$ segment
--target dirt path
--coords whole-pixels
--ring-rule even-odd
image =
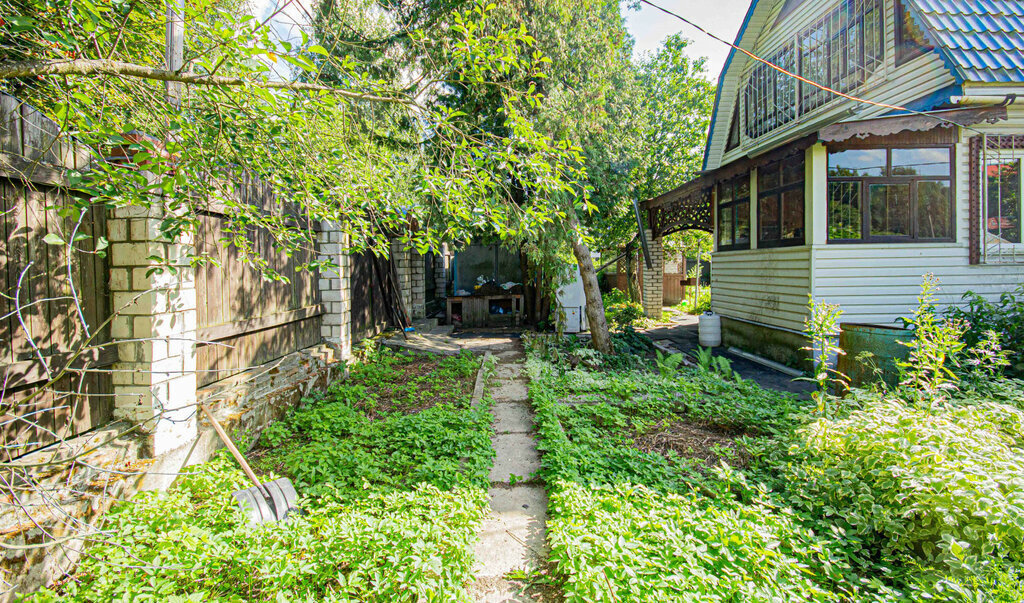
[[[527,396],[527,381],[524,370],[522,346],[518,340],[507,340],[508,344],[489,348],[497,358],[496,379],[492,386],[495,435],[493,445],[497,454],[490,476],[491,513],[482,526],[475,552],[477,563],[475,570],[476,580],[469,591],[477,602],[545,601],[551,598],[530,589],[521,581],[508,578],[509,572],[528,573],[543,569],[547,553],[545,535],[547,511],[547,497],[543,484],[530,477],[540,466],[540,458],[536,448],[533,411]]]

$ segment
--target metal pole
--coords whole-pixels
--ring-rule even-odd
[[[632,203],[638,227],[638,236],[640,240],[646,266],[648,270],[652,270],[653,266],[644,230],[644,225],[642,220],[640,210],[636,199],[634,196]]]
[[[165,58],[165,68],[170,71],[175,72],[179,71],[183,65],[184,31],[184,0],[167,0],[167,12]],[[165,100],[177,109],[180,109],[182,96],[182,82],[165,82]]]

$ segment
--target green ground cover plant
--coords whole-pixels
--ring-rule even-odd
[[[446,358],[402,355],[382,350],[368,353],[367,361],[352,367],[350,377],[305,400],[302,405],[263,433],[253,458],[268,477],[284,473],[297,483],[302,511],[284,522],[251,527],[237,508],[230,492],[250,485],[230,457],[223,455],[193,468],[165,493],[145,492],[122,503],[105,516],[102,530],[117,539],[100,538],[88,548],[78,571],[54,590],[35,594],[35,601],[467,601],[465,584],[471,575],[476,531],[488,508],[486,475],[493,457],[488,399],[475,408],[469,404],[479,360],[468,354]]]
[[[530,397],[537,411],[543,475],[549,487],[551,556],[569,601],[1021,601],[1024,555],[1024,383],[1000,376],[998,362],[983,361],[985,379],[970,378],[970,364],[962,362],[954,382],[941,388],[925,387],[905,374],[896,389],[854,390],[839,403],[829,399],[826,414],[817,400],[805,401],[696,368],[662,372],[650,357],[596,359],[587,366],[566,364],[574,342],[547,341],[529,345]],[[921,330],[916,350],[941,347],[941,327]]]

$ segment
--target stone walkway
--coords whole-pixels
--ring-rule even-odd
[[[475,601],[488,603],[545,600],[541,593],[528,591],[522,582],[505,578],[510,572],[516,570],[527,573],[542,569],[547,555],[545,537],[547,498],[543,485],[531,476],[541,465],[535,442],[533,412],[527,397],[527,380],[525,376],[521,343],[517,340],[504,339],[502,345],[494,346],[493,339],[485,344],[498,360],[492,391],[495,435],[492,442],[497,454],[490,476],[491,513],[482,526],[475,552],[477,563],[475,570],[476,581],[469,589]]]

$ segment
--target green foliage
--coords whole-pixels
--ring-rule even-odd
[[[804,332],[810,341],[810,346],[802,349],[812,352],[814,365],[811,380],[817,384],[817,389],[812,396],[817,405],[819,414],[825,415],[831,412],[830,403],[835,404],[839,400],[830,392],[834,386],[844,392],[848,387],[848,378],[830,365],[833,359],[845,353],[838,345],[839,328],[838,324],[842,311],[839,306],[815,300],[809,295],[809,315],[805,322]]]
[[[402,492],[371,492],[357,501],[328,492],[322,498],[303,501],[305,512],[284,522],[248,527],[230,492],[250,485],[227,454],[216,459],[195,467],[166,493],[144,492],[106,514],[103,529],[117,539],[97,538],[87,551],[75,575],[56,589],[35,594],[33,601],[295,601],[467,601],[463,585],[473,566],[472,543],[487,506],[486,490],[476,488],[444,490],[425,484]]]
[[[548,534],[565,593],[570,601],[672,600],[717,601],[1018,601],[1024,545],[1024,485],[1024,383],[1000,379],[980,389],[951,390],[943,402],[920,404],[902,392],[854,390],[826,416],[815,412],[817,403],[765,390],[750,382],[732,382],[710,370],[683,370],[668,377],[633,364],[595,370],[531,351],[527,364],[543,454],[540,475],[549,485],[551,502]],[[671,450],[643,452],[640,439],[672,438],[671,425],[686,424],[738,435],[741,463],[714,466]]]
[[[995,332],[1011,354],[1010,372],[1017,377],[1024,376],[1024,284],[1013,291],[1002,293],[995,304],[976,292],[968,292],[963,297],[964,305],[951,305],[946,312],[946,317],[966,324],[967,328],[963,334],[963,341],[969,347],[975,347],[985,339],[988,332]]]
[[[695,493],[662,494],[640,486],[621,484],[587,488],[571,482],[556,483],[549,509],[552,519],[547,526],[552,549],[551,558],[566,577],[564,588],[567,601],[691,601],[748,602],[834,600],[816,584],[808,567],[814,566],[822,552],[811,532],[796,525],[792,518],[769,507],[710,499]]]
[[[910,343],[898,342],[910,348],[909,360],[896,362],[900,375],[901,385],[908,386],[926,396],[934,398],[946,390],[954,389],[959,379],[953,369],[958,366],[957,355],[967,347],[962,338],[967,325],[959,319],[942,319],[936,309],[935,298],[939,281],[929,273],[923,280],[918,306],[910,318],[904,318],[905,325],[914,331],[914,338]]]
[[[406,488],[424,482],[446,489],[461,485],[487,487],[487,475],[494,453],[490,441],[492,417],[487,403],[470,406],[474,377],[480,362],[468,353],[438,359],[394,353],[384,348],[370,362],[354,366],[349,379],[333,383],[325,394],[312,397],[282,420],[267,429],[260,441],[262,447],[259,467],[279,468],[294,480],[300,491],[314,496],[337,490],[358,496],[367,484],[376,489]]]
[[[332,384],[327,393],[315,396],[261,434],[257,466],[292,476],[302,496],[301,512],[282,522],[249,527],[230,493],[251,485],[229,456],[222,454],[206,464],[191,468],[167,493],[142,492],[105,515],[103,531],[89,547],[77,572],[53,593],[39,593],[37,601],[184,600],[239,601],[467,601],[465,584],[472,574],[475,534],[488,508],[487,475],[493,456],[488,400],[474,408],[469,406],[478,360],[468,354],[446,358],[400,355],[384,349],[365,353],[369,361],[352,367],[349,378]]]
[[[686,355],[680,353],[665,355],[660,350],[656,350],[656,364],[658,371],[662,377],[670,377],[676,374],[682,365]]]
[[[797,431],[778,458],[768,460],[778,469],[785,500],[842,542],[843,552],[856,566],[872,571],[890,571],[902,564],[919,563],[940,568],[943,573],[961,575],[966,570],[980,570],[987,559],[1009,557],[1019,562],[1024,539],[1024,487],[1018,479],[1024,469],[1024,412],[1012,406],[978,399],[955,406],[918,406],[890,396],[877,395],[858,410],[841,419],[822,418]]]
[[[698,346],[695,351],[695,355],[698,367],[702,372],[716,373],[727,379],[741,380],[740,376],[732,369],[732,364],[731,360],[724,356],[714,354],[712,349]]]
[[[642,305],[636,302],[630,301],[626,293],[618,289],[613,289],[602,296],[604,305],[606,319],[609,324],[621,329],[627,326],[633,325],[641,321],[644,317],[644,311]]]

